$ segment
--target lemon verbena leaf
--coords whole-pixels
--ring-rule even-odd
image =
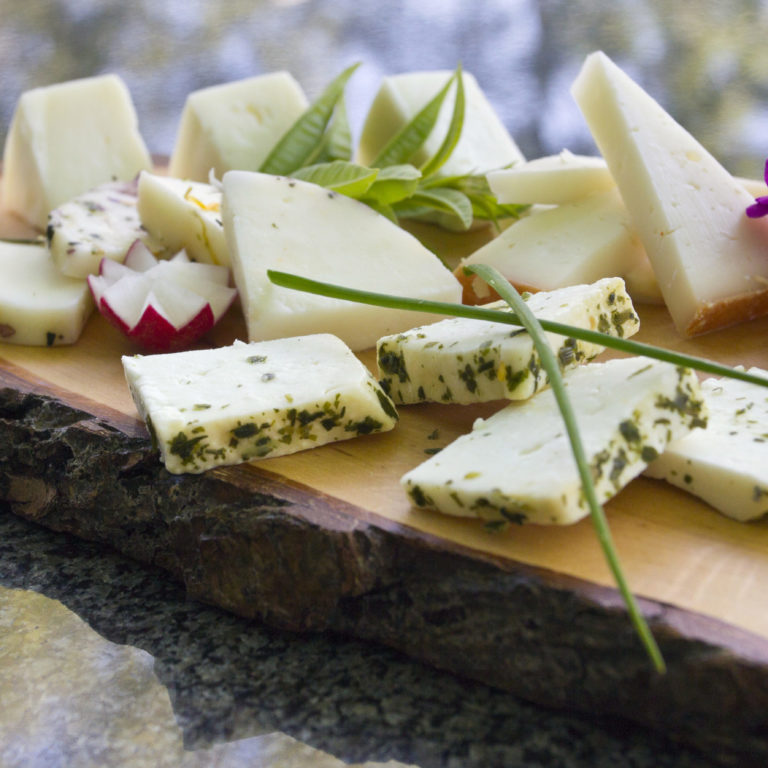
[[[425,178],[432,176],[442,167],[452,154],[461,136],[464,122],[465,106],[464,79],[460,63],[454,74],[456,82],[456,90],[452,115],[445,137],[439,149],[421,168],[422,174]]]
[[[376,180],[379,170],[374,168],[370,168],[341,160],[307,166],[299,169],[290,174],[295,178],[313,183],[357,199],[363,196]]]

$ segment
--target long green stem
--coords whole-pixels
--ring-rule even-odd
[[[416,311],[434,314],[484,320],[518,326],[523,325],[515,313],[502,310],[452,303],[409,298],[351,288],[323,282],[289,273],[268,269],[268,276],[272,283],[284,287],[323,296],[383,307]],[[768,388],[768,378],[705,359],[626,339],[622,339],[603,333],[561,323],[540,319],[539,323],[544,330],[590,342],[620,351],[672,363],[703,372],[740,380]]]
[[[541,322],[537,320],[516,289],[493,268],[485,265],[473,265],[469,269],[488,283],[511,307],[530,336],[548,376],[550,386],[563,418],[585,497],[589,505],[591,519],[604,555],[625,604],[631,620],[657,671],[664,672],[666,668],[662,655],[644,617],[640,611],[622,570],[602,505],[598,499],[575,413],[566,390],[557,360],[545,336]]]

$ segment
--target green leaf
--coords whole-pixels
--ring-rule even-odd
[[[578,471],[583,491],[590,508],[591,519],[606,560],[625,603],[630,618],[650,658],[659,672],[665,671],[665,664],[657,644],[640,610],[624,576],[603,509],[596,492],[589,462],[586,455],[575,413],[567,393],[557,358],[549,344],[542,327],[516,289],[493,268],[486,265],[471,265],[467,269],[481,277],[507,302],[531,337],[542,364],[547,373],[552,391],[561,413]]]
[[[433,187],[428,189],[419,189],[406,201],[395,206],[395,210],[398,215],[407,218],[413,218],[423,215],[423,211],[416,209],[426,209],[448,214],[455,218],[460,228],[466,230],[471,226],[473,219],[472,205],[468,197],[463,193],[455,189],[439,187]]]
[[[380,168],[387,166],[408,163],[416,152],[424,143],[434,127],[444,100],[456,76],[454,72],[438,93],[399,131],[391,139],[379,153],[371,165]]]
[[[425,178],[432,176],[442,167],[452,154],[461,136],[463,128],[465,109],[465,99],[463,75],[460,63],[454,74],[456,81],[456,90],[453,110],[451,120],[445,137],[439,149],[421,168],[422,174]]]
[[[259,170],[264,173],[279,175],[288,175],[310,162],[312,157],[320,151],[324,138],[324,133],[338,102],[341,98],[347,82],[360,63],[356,63],[346,69],[329,84],[318,99],[299,117],[278,142],[261,165]]]
[[[378,169],[370,168],[341,160],[308,166],[298,169],[291,175],[295,178],[313,183],[357,199],[364,195],[375,181],[378,174]]]
[[[342,93],[333,113],[329,126],[324,135],[323,141],[316,156],[312,158],[313,165],[337,160],[351,161],[352,153],[352,140],[346,107],[346,101]]]
[[[372,205],[377,204],[391,205],[412,196],[418,187],[421,176],[420,171],[412,165],[404,164],[387,166],[379,170],[378,176],[364,197],[364,202]]]

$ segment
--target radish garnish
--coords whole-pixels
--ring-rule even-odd
[[[145,350],[151,352],[178,351],[189,347],[213,327],[225,313],[236,297],[236,290],[228,286],[230,272],[226,267],[192,262],[182,250],[168,261],[158,261],[141,241],[136,241],[128,251],[124,265],[108,259],[102,260],[99,275],[89,275],[88,282],[98,309],[107,320]]]

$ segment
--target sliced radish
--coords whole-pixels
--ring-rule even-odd
[[[106,319],[145,350],[152,352],[167,352],[188,348],[215,325],[231,305],[236,295],[236,290],[228,286],[229,272],[227,267],[191,262],[183,251],[167,261],[158,261],[143,244],[137,241],[129,249],[124,265],[108,259],[101,260],[99,275],[89,275],[88,282],[97,306]]]

